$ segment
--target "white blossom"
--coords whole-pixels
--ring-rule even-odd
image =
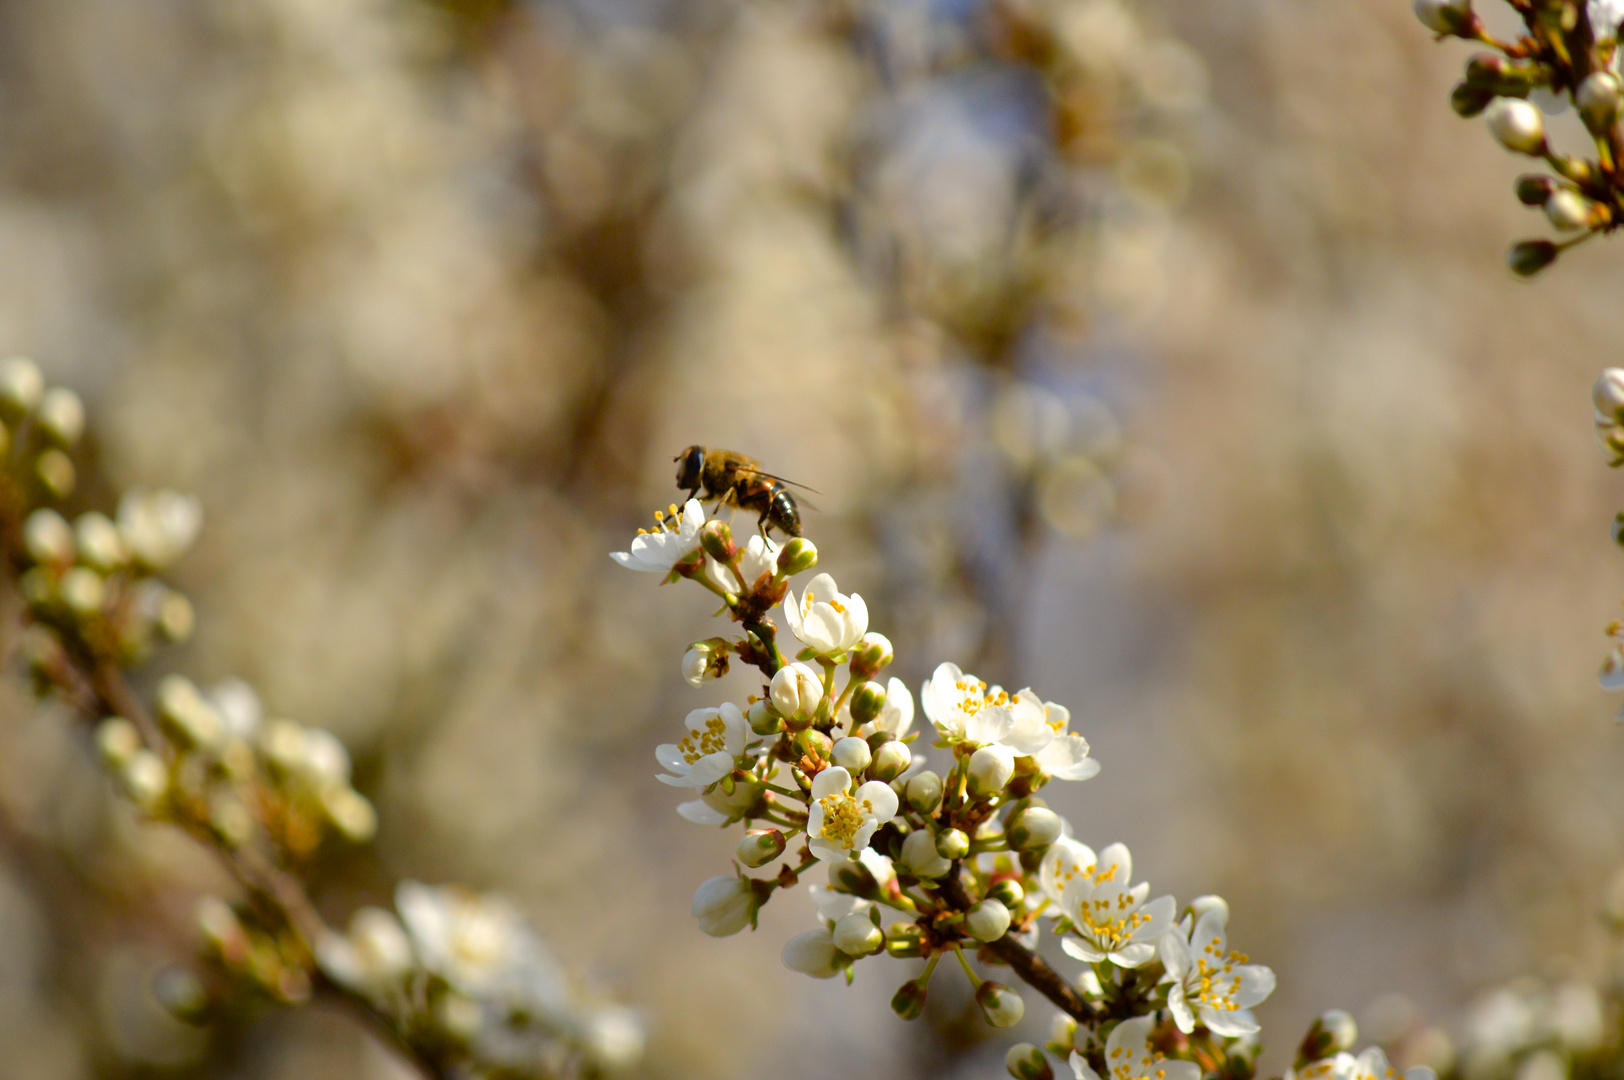
[[[785,944],[782,954],[782,961],[787,968],[818,978],[829,978],[838,973],[843,955],[835,945],[831,929],[820,928],[797,935]]]
[[[844,859],[851,852],[864,850],[876,829],[896,814],[899,803],[896,793],[888,784],[878,781],[868,781],[857,788],[854,795],[849,790],[853,778],[846,769],[835,766],[820,771],[812,781],[807,830],[808,844],[814,856],[821,859]]]
[[[405,931],[393,913],[374,907],[363,907],[352,916],[347,934],[328,933],[317,942],[316,957],[323,972],[334,981],[373,997],[378,997],[397,984],[414,965],[413,947]]]
[[[546,946],[516,911],[502,899],[453,886],[431,887],[407,880],[397,888],[396,907],[421,965],[470,998],[524,1009],[539,1017],[563,1017],[569,1014],[568,994],[561,972]]]
[[[886,700],[879,713],[873,720],[858,727],[853,734],[863,738],[880,731],[888,732],[895,739],[900,739],[910,732],[915,715],[915,702],[907,685],[900,678],[890,677],[886,687]],[[843,721],[848,727],[850,722],[849,711],[843,706]]]
[[[1296,1080],[1395,1080],[1400,1075],[1390,1065],[1383,1051],[1378,1047],[1371,1047],[1356,1056],[1346,1052],[1339,1052],[1333,1057],[1312,1063],[1296,1074]],[[1403,1080],[1436,1080],[1434,1070],[1425,1066],[1415,1066],[1402,1073]]]
[[[1215,904],[1200,914],[1191,927],[1189,919],[1162,938],[1159,949],[1169,983],[1168,1006],[1180,1030],[1189,1034],[1198,1022],[1219,1036],[1238,1037],[1256,1032],[1259,1026],[1248,1011],[1268,997],[1275,987],[1275,976],[1268,967],[1246,964],[1247,956],[1227,950],[1226,935],[1227,905]]]
[[[1624,0],[1589,0],[1588,13],[1596,38],[1614,38],[1621,22],[1624,22]]]
[[[820,573],[814,577],[799,597],[791,590],[786,597],[784,607],[785,618],[793,635],[819,655],[830,655],[848,650],[863,636],[869,626],[866,604],[858,594],[845,595],[838,591],[835,580],[828,573]]]
[[[716,937],[729,936],[742,930],[750,921],[755,905],[754,896],[747,882],[737,876],[721,875],[707,880],[698,887],[692,901],[691,912],[705,934]]]
[[[641,529],[633,540],[629,552],[614,552],[610,555],[619,565],[636,571],[666,573],[678,562],[698,548],[700,527],[705,523],[705,513],[698,500],[689,499],[679,514],[656,514],[657,526],[653,531]]]
[[[1057,878],[1060,885],[1061,909],[1074,926],[1074,934],[1063,938],[1062,947],[1071,956],[1089,963],[1107,959],[1121,967],[1135,967],[1154,957],[1157,943],[1172,926],[1176,903],[1170,895],[1147,902],[1148,882],[1130,887],[1131,856],[1125,845],[1118,843],[1105,848],[1095,860],[1092,850],[1079,844],[1082,866],[1074,871],[1068,866],[1058,867]]]
[[[1104,1053],[1108,1076],[1104,1080],[1199,1080],[1202,1074],[1201,1067],[1193,1062],[1167,1058],[1150,1045],[1150,1035],[1154,1025],[1154,1016],[1143,1016],[1123,1021],[1114,1028],[1107,1039]],[[1103,1080],[1078,1051],[1073,1050],[1068,1061],[1077,1080]]]
[[[997,686],[990,686],[950,663],[940,665],[922,689],[921,698],[926,715],[947,742],[1008,747],[1012,756],[1030,756],[1044,772],[1062,779],[1084,780],[1098,773],[1099,763],[1088,757],[1089,747],[1084,737],[1068,731],[1070,712],[1056,703],[1046,703],[1028,688],[1012,696]]]
[[[677,744],[660,744],[656,750],[657,761],[667,770],[667,774],[657,774],[659,780],[671,786],[701,788],[709,787],[734,770],[738,757],[744,753],[749,729],[742,712],[733,703],[724,703],[719,707],[703,708],[691,711],[684,720],[689,733]]]
[[[126,549],[139,561],[153,569],[165,569],[179,559],[192,544],[201,528],[203,517],[201,502],[195,497],[165,490],[150,493],[132,489],[121,498],[117,513],[117,524]]]

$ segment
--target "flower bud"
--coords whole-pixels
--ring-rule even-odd
[[[1010,878],[1000,878],[987,891],[986,896],[991,899],[996,899],[1007,907],[1013,909],[1022,904],[1025,896],[1024,889],[1017,880]]]
[[[1055,1074],[1044,1053],[1036,1046],[1030,1043],[1017,1043],[1007,1051],[1005,1060],[1006,1070],[1017,1080],[1053,1080]]]
[[[24,524],[24,545],[29,555],[35,562],[46,565],[63,566],[72,562],[75,556],[74,533],[62,515],[51,509],[39,509],[30,514]]]
[[[866,739],[849,736],[835,741],[832,746],[830,759],[835,765],[845,768],[854,775],[859,775],[867,769],[872,759],[872,754]]]
[[[1519,276],[1530,277],[1537,273],[1556,260],[1561,251],[1556,244],[1547,240],[1529,240],[1516,243],[1507,251],[1507,262],[1510,269]]]
[[[1006,834],[1010,846],[1017,850],[1030,850],[1045,847],[1054,842],[1062,833],[1062,821],[1058,814],[1044,807],[1028,806],[1006,824]]]
[[[1412,8],[1419,21],[1431,31],[1441,34],[1455,34],[1465,26],[1471,14],[1470,0],[1413,0]]]
[[[172,564],[190,547],[202,525],[202,506],[196,498],[171,491],[146,492],[130,490],[120,499],[117,516],[117,523],[126,547],[134,559],[151,569],[161,570]]]
[[[1453,111],[1462,118],[1470,118],[1481,114],[1496,97],[1492,90],[1473,86],[1465,82],[1456,85],[1451,92],[1450,105]]]
[[[155,613],[155,627],[165,640],[177,643],[183,642],[189,638],[195,623],[195,615],[189,600],[181,593],[171,590],[164,590]]]
[[[254,821],[251,813],[241,799],[227,789],[218,789],[210,799],[208,811],[208,822],[215,835],[230,849],[242,847],[252,837]]]
[[[845,958],[836,947],[830,931],[826,929],[817,929],[800,934],[790,939],[785,945],[782,952],[782,961],[787,968],[817,978],[828,978],[833,976],[844,966]]]
[[[106,598],[105,582],[97,572],[85,566],[75,566],[65,573],[58,585],[58,592],[64,604],[77,616],[85,617],[101,611]]]
[[[874,754],[869,774],[879,780],[888,782],[893,780],[908,768],[912,760],[911,751],[907,744],[895,740],[884,743]]]
[[[115,716],[104,719],[98,726],[96,732],[97,747],[104,764],[113,769],[121,769],[142,745],[139,733],[132,722]]]
[[[1534,156],[1544,153],[1546,145],[1543,117],[1535,105],[1521,98],[1498,98],[1486,108],[1485,115],[1490,131],[1501,144],[1513,152]]]
[[[780,549],[777,561],[777,575],[786,579],[811,568],[817,561],[817,550],[811,541],[801,537],[793,538]]]
[[[1011,913],[1003,903],[989,897],[979,902],[967,912],[964,922],[966,928],[972,937],[984,943],[995,941],[1004,936],[1011,923]]]
[[[1588,129],[1594,133],[1604,133],[1613,127],[1619,117],[1621,92],[1620,79],[1609,71],[1597,71],[1586,77],[1580,84],[1575,97],[1579,112]]]
[[[171,1015],[186,1024],[201,1024],[206,1018],[210,1002],[206,986],[194,972],[177,965],[166,965],[154,974],[151,985],[152,997]]]
[[[927,815],[933,812],[941,802],[943,791],[943,785],[941,777],[933,771],[925,770],[908,780],[905,791],[908,803],[916,812]]]
[[[92,511],[79,516],[74,523],[74,531],[80,558],[89,566],[104,573],[110,572],[122,565],[126,557],[122,540],[115,525],[106,515]]]
[[[1227,922],[1229,911],[1228,903],[1220,896],[1209,894],[1197,897],[1190,902],[1190,910],[1197,921],[1209,912],[1220,912]]]
[[[849,705],[854,724],[861,725],[873,721],[880,713],[884,707],[886,699],[886,689],[876,682],[869,681],[862,684],[853,692]]]
[[[376,811],[370,801],[350,787],[335,785],[325,789],[321,801],[327,818],[343,837],[352,843],[366,843],[375,836],[377,825]]]
[[[921,955],[922,932],[916,924],[898,922],[892,924],[886,934],[886,951],[889,955],[900,958],[917,957]]]
[[[1594,406],[1598,413],[1617,419],[1624,414],[1624,369],[1616,368],[1607,368],[1601,373],[1593,387],[1592,393]]]
[[[730,526],[726,523],[714,518],[702,525],[699,533],[700,545],[707,554],[722,563],[729,563],[738,555],[738,549],[732,538]]]
[[[904,839],[901,850],[901,861],[905,869],[918,878],[938,878],[948,873],[952,864],[938,852],[935,840],[928,829],[920,829],[911,833]]]
[[[156,694],[159,717],[190,746],[211,747],[220,740],[223,730],[223,723],[217,711],[188,679],[178,674],[170,674],[160,681]]]
[[[829,736],[813,728],[808,728],[796,734],[791,745],[801,755],[820,761],[829,761],[832,755],[833,743]]]
[[[861,637],[850,653],[850,666],[853,679],[869,679],[889,665],[894,660],[894,650],[888,638],[876,631],[868,631]]]
[[[132,753],[124,763],[118,776],[126,793],[138,806],[150,813],[155,813],[167,794],[170,780],[169,771],[163,760],[154,752],[143,747]]]
[[[30,360],[20,357],[10,357],[0,362],[0,405],[9,415],[16,416],[30,412],[38,403],[44,391],[44,380],[37,366]]]
[[[1548,198],[1558,189],[1557,181],[1552,177],[1540,174],[1525,174],[1517,179],[1515,190],[1518,201],[1527,206],[1534,207],[1543,207]]]
[[[884,943],[884,936],[867,913],[855,912],[844,916],[835,922],[832,933],[833,943],[841,952],[854,957],[867,956],[880,950]]]
[[[786,839],[779,829],[770,828],[763,830],[750,830],[738,842],[735,849],[735,857],[747,867],[757,868],[781,856],[787,845]]]
[[[364,907],[355,912],[350,921],[347,937],[352,949],[355,981],[363,988],[377,992],[397,982],[414,968],[415,960],[411,942],[399,920],[392,912],[374,907]]]
[[[783,726],[782,718],[769,706],[766,700],[760,700],[751,705],[746,712],[746,717],[754,733],[763,736],[774,734],[782,730]]]
[[[1615,515],[1610,529],[1610,533],[1614,543],[1620,546],[1624,546],[1624,510]]]
[[[708,681],[719,678],[729,671],[729,659],[726,651],[718,649],[709,642],[697,642],[689,648],[684,657],[682,665],[683,678],[691,685],[697,687]]]
[[[988,1023],[997,1028],[1009,1028],[1020,1022],[1024,1014],[1024,1002],[1018,994],[1001,984],[986,979],[976,988],[975,999]]]
[[[1562,231],[1576,231],[1589,225],[1591,218],[1591,203],[1575,191],[1565,188],[1560,188],[1552,193],[1544,205],[1545,214],[1555,228]]]
[[[971,755],[967,768],[970,794],[979,798],[1001,791],[1013,776],[1015,752],[1008,747],[995,744],[980,747]]]
[[[967,834],[956,828],[950,828],[939,833],[935,840],[935,847],[939,855],[946,859],[950,860],[963,858],[969,852],[970,842]]]
[[[69,389],[57,387],[45,392],[39,403],[35,421],[43,433],[62,447],[72,447],[83,433],[85,421],[84,407],[78,395]]]
[[[724,937],[737,933],[752,921],[755,909],[755,898],[748,881],[735,876],[721,875],[709,879],[700,885],[693,898],[691,912],[703,932],[711,936]]]
[[[1340,1009],[1332,1009],[1323,1013],[1313,1022],[1298,1049],[1298,1068],[1309,1063],[1331,1057],[1337,1053],[1351,1049],[1358,1037],[1357,1027],[1351,1015]]]
[[[60,449],[52,448],[41,452],[35,463],[35,474],[45,489],[55,498],[62,499],[71,494],[76,484],[76,471],[70,458]]]
[[[926,1001],[927,992],[923,983],[918,980],[911,980],[901,986],[891,1000],[891,1009],[903,1020],[913,1020],[921,1015]]]
[[[769,690],[769,696],[774,708],[786,718],[800,714],[809,715],[815,711],[823,696],[821,681],[814,670],[804,663],[796,662],[785,665],[772,678]]]

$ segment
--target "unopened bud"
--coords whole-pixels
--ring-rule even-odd
[[[685,654],[682,665],[682,672],[685,680],[691,685],[697,687],[708,681],[719,678],[729,671],[729,657],[725,649],[719,649],[709,642],[696,642]]]
[[[891,1000],[891,1009],[903,1020],[913,1020],[921,1015],[926,1001],[927,993],[925,986],[919,980],[911,980],[900,987]]]
[[[867,913],[855,912],[844,916],[835,922],[832,933],[835,946],[842,952],[854,957],[867,956],[880,950],[884,943],[884,936]]]
[[[1025,896],[1024,889],[1017,880],[1010,878],[1001,878],[990,887],[986,894],[988,898],[997,900],[1008,908],[1013,909],[1021,905]]]
[[[895,740],[882,744],[874,754],[869,774],[879,780],[888,782],[893,780],[906,770],[911,763],[912,758],[911,751],[907,744]]]
[[[1013,776],[1015,759],[1013,749],[999,744],[979,747],[970,757],[967,768],[969,792],[976,797],[985,797],[1002,790]]]
[[[210,1002],[206,987],[196,974],[182,967],[170,965],[162,968],[154,974],[151,985],[154,999],[168,1012],[177,1019],[188,1024],[199,1024],[205,1020]]]
[[[786,838],[779,829],[749,830],[738,842],[735,849],[735,856],[743,864],[752,868],[757,868],[779,857],[787,846]]]
[[[210,800],[208,822],[217,837],[229,848],[239,848],[251,838],[254,824],[253,817],[245,804],[235,795],[226,790],[218,790]]]
[[[976,988],[975,999],[988,1023],[997,1028],[1009,1028],[1018,1023],[1024,1015],[1024,1002],[1018,994],[1001,984],[986,979]]]
[[[872,759],[872,754],[866,740],[860,738],[848,736],[833,743],[830,760],[836,765],[844,768],[854,775],[860,774],[867,769]]]
[[[1579,112],[1588,129],[1594,133],[1604,133],[1611,129],[1618,119],[1620,110],[1621,84],[1617,76],[1607,71],[1597,71],[1586,77],[1580,84],[1575,97]]]
[[[823,697],[822,685],[817,673],[805,663],[796,662],[784,666],[774,675],[770,683],[769,694],[773,706],[785,719],[800,714],[810,715],[816,710]]]
[[[376,835],[377,821],[376,810],[368,799],[350,787],[334,785],[325,789],[321,800],[328,819],[338,832],[349,842],[359,844],[368,842]]]
[[[989,897],[979,902],[967,912],[964,922],[966,928],[972,937],[984,943],[998,940],[1007,932],[1011,923],[1011,913],[1003,903]]]
[[[782,718],[768,706],[767,701],[763,699],[752,704],[746,712],[746,717],[754,733],[765,736],[779,732],[783,726]]]
[[[1554,178],[1541,174],[1525,174],[1517,179],[1515,190],[1518,201],[1525,205],[1533,207],[1543,207],[1548,199],[1559,187]]]
[[[894,649],[888,638],[877,632],[869,631],[861,637],[850,653],[850,666],[853,679],[869,679],[889,665],[894,660]]]
[[[1009,845],[1016,850],[1030,850],[1045,847],[1054,842],[1062,833],[1062,821],[1058,814],[1044,807],[1029,806],[1010,820],[1005,827]]]
[[[1017,1043],[1007,1051],[1005,1060],[1006,1070],[1017,1080],[1053,1080],[1055,1074],[1043,1052],[1036,1046],[1030,1043]]]
[[[75,554],[74,535],[72,529],[62,515],[51,509],[39,509],[30,514],[24,524],[24,545],[29,555],[35,562],[46,565],[63,566],[73,561]]]
[[[792,539],[780,549],[777,561],[777,572],[780,577],[791,577],[814,566],[817,561],[817,551],[812,541],[799,537]]]
[[[814,728],[809,728],[795,734],[792,747],[801,755],[818,761],[830,761],[832,753],[833,742],[828,735]]]
[[[902,866],[916,877],[931,879],[938,878],[951,871],[951,862],[940,854],[936,846],[935,838],[928,829],[920,829],[911,833],[904,839],[900,853]]]
[[[188,679],[178,674],[170,674],[160,681],[156,695],[159,717],[188,744],[201,747],[212,747],[218,743],[223,733],[223,723],[217,711]]]
[[[1412,8],[1419,21],[1431,31],[1441,34],[1454,34],[1466,26],[1471,14],[1470,0],[1413,0]]]
[[[195,624],[194,610],[186,596],[174,590],[165,590],[158,604],[154,619],[157,630],[168,641],[179,643],[189,639]]]
[[[852,694],[849,705],[853,721],[857,725],[867,724],[875,719],[883,709],[886,701],[886,689],[877,682],[868,681],[862,684]]]
[[[1561,188],[1552,193],[1544,205],[1545,214],[1553,226],[1562,231],[1576,231],[1589,225],[1591,218],[1591,203],[1575,191],[1565,188]]]
[[[1620,546],[1624,546],[1624,511],[1620,511],[1615,517],[1612,523],[1610,531],[1614,543]]]
[[[919,957],[922,952],[922,932],[916,924],[898,922],[892,924],[886,933],[886,952],[892,956],[902,958]]]
[[[1325,1012],[1315,1019],[1298,1049],[1297,1068],[1334,1056],[1338,1052],[1349,1050],[1358,1038],[1357,1026],[1351,1016],[1341,1009],[1333,1009]]]
[[[101,611],[106,598],[105,582],[97,572],[85,566],[75,566],[65,573],[58,585],[58,592],[64,604],[77,616],[84,617]]]
[[[723,875],[709,879],[700,885],[693,897],[691,913],[698,922],[702,931],[711,936],[722,937],[737,933],[750,923],[755,909],[755,898],[748,882],[738,877]]]
[[[906,786],[906,797],[910,807],[920,814],[931,814],[941,802],[943,791],[943,785],[941,777],[933,771],[927,770],[921,772],[910,779]]]
[[[1607,368],[1601,374],[1593,386],[1592,394],[1594,407],[1598,413],[1617,420],[1624,412],[1624,369],[1616,368]]]
[[[969,836],[963,831],[956,828],[950,828],[943,831],[936,836],[935,847],[939,855],[948,860],[961,859],[968,853],[970,845]]]
[[[1456,85],[1451,92],[1450,101],[1451,109],[1461,118],[1471,118],[1481,114],[1495,98],[1493,91],[1462,82]]]
[[[47,437],[64,447],[71,447],[78,441],[83,432],[85,421],[84,407],[77,394],[68,389],[59,387],[45,391],[39,403],[35,421]]]
[[[700,530],[699,537],[701,546],[708,555],[723,563],[731,562],[738,555],[738,549],[732,538],[729,524],[713,518],[705,523]]]
[[[1498,98],[1485,109],[1485,115],[1491,132],[1502,145],[1513,152],[1534,156],[1544,153],[1546,145],[1543,117],[1535,105],[1521,98]]]
[[[849,959],[835,946],[830,930],[820,928],[797,935],[785,943],[781,955],[782,963],[789,969],[817,978],[831,978],[850,963]]]
[[[76,472],[71,460],[61,449],[52,448],[41,452],[35,463],[35,473],[41,484],[52,497],[59,499],[65,498],[72,493],[76,484]]]
[[[122,540],[115,525],[106,515],[92,511],[78,517],[73,526],[80,558],[89,566],[104,573],[110,572],[122,565],[126,557]]]
[[[1519,276],[1530,277],[1537,273],[1556,260],[1561,250],[1553,242],[1545,240],[1531,240],[1520,242],[1512,246],[1507,253],[1507,262],[1510,269]]]
[[[124,718],[115,716],[104,719],[97,727],[96,736],[97,747],[104,764],[113,769],[121,769],[142,745],[140,735],[134,724]]]
[[[29,412],[37,405],[44,391],[44,380],[37,366],[30,360],[20,357],[10,357],[0,362],[0,406],[13,417]]]
[[[128,796],[139,806],[150,813],[156,812],[168,792],[169,782],[169,771],[163,760],[153,751],[142,748],[132,753],[125,762],[119,774],[119,778]]]

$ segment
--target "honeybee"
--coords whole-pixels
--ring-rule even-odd
[[[763,471],[755,459],[733,451],[692,445],[674,459],[678,464],[676,481],[679,488],[688,490],[690,498],[697,498],[703,489],[705,501],[715,501],[759,513],[758,525],[765,536],[773,527],[792,537],[801,536],[799,509],[796,500],[786,485],[795,483]]]

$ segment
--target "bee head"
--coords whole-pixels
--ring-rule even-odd
[[[699,445],[692,445],[685,449],[674,459],[678,464],[676,479],[677,487],[693,492],[701,488],[701,480],[706,451],[704,447]]]

